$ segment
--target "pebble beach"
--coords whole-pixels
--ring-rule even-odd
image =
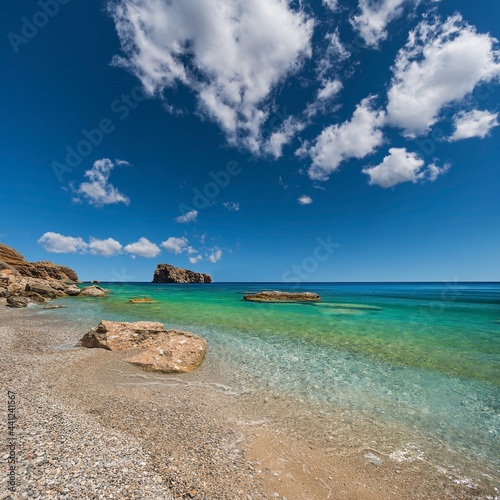
[[[326,436],[314,428],[322,415],[300,415],[288,401],[263,395],[261,405],[255,406],[255,399],[243,394],[235,395],[223,384],[203,379],[203,371],[180,375],[150,374],[123,362],[124,354],[97,349],[75,348],[75,339],[85,333],[85,328],[58,317],[56,310],[40,315],[31,307],[21,310],[0,307],[2,390],[6,400],[8,391],[15,394],[15,493],[8,490],[9,476],[3,473],[0,500],[20,498],[163,499],[262,499],[395,498],[494,498],[485,491],[473,489],[433,470],[424,461],[393,463],[381,458],[376,449],[349,449],[348,430],[339,419],[337,436]],[[8,433],[2,434],[2,469],[8,471]],[[6,402],[2,412],[7,421]]]

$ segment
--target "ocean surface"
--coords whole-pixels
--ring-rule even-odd
[[[180,285],[141,283],[104,283],[112,293],[107,298],[67,298],[57,302],[68,304],[68,309],[40,311],[40,314],[58,314],[90,327],[102,319],[126,321],[150,320],[163,322],[168,328],[179,328],[193,332],[207,339],[209,347],[206,364],[217,366],[219,379],[225,372],[235,391],[266,391],[323,409],[326,415],[339,410],[352,416],[367,415],[379,424],[377,432],[387,424],[388,440],[395,426],[408,430],[407,440],[399,438],[395,458],[416,460],[428,453],[439,467],[463,470],[475,463],[474,474],[496,481],[500,476],[500,283],[467,283],[343,284],[311,283],[290,286],[282,283],[229,283]],[[262,290],[315,291],[323,298],[320,303],[292,303],[266,304],[243,301],[243,294]],[[145,297],[158,301],[151,304],[127,304],[128,299]],[[457,473],[457,481],[470,481]]]

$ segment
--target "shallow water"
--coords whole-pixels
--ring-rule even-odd
[[[70,298],[61,300],[71,308],[56,310],[40,310],[40,314],[56,314],[89,327],[102,319],[126,321],[151,320],[161,321],[168,327],[186,329],[202,336],[209,342],[209,352],[205,365],[230,385],[235,394],[270,391],[323,409],[328,413],[334,409],[371,416],[380,425],[401,425],[431,442],[438,448],[436,465],[464,465],[476,459],[482,473],[498,479],[500,415],[500,284],[471,283],[427,284],[311,284],[289,287],[282,284],[225,283],[206,285],[181,285],[138,283],[116,284],[106,283],[112,294],[105,298]],[[265,304],[243,301],[243,294],[266,290],[293,290],[318,292],[323,300],[319,303]],[[147,297],[159,302],[147,304],[127,304],[128,299]],[[399,449],[394,456],[404,457],[405,449]]]

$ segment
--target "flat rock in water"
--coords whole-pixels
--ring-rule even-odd
[[[291,292],[269,291],[264,291],[251,295],[244,295],[244,300],[259,302],[297,302],[304,301],[309,302],[318,301],[322,299],[318,294],[311,292],[305,292],[299,293]]]
[[[93,348],[102,348],[115,351],[134,349],[142,349],[144,351],[124,361],[137,365],[149,370],[165,372],[190,372],[199,367],[205,357],[207,345],[205,340],[191,333],[177,330],[165,330],[162,323],[145,321],[136,323],[101,321],[97,326],[93,328],[78,342],[78,346]]]
[[[57,309],[66,308],[69,306],[62,305],[52,304],[48,304],[44,306],[43,305],[43,309]]]
[[[129,303],[135,304],[142,303],[157,303],[158,301],[153,300],[149,298],[135,298],[137,299],[132,299],[126,302]]]

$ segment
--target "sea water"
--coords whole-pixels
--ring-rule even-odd
[[[268,391],[322,408],[327,414],[330,408],[372,416],[379,424],[398,425],[424,437],[450,453],[449,457],[441,455],[440,460],[447,466],[459,456],[465,464],[472,459],[481,465],[481,474],[498,480],[500,465],[500,283],[475,283],[335,284],[317,283],[288,286],[282,283],[239,283],[195,284],[107,283],[102,285],[112,292],[107,298],[66,298],[59,302],[68,305],[68,309],[40,311],[41,314],[60,314],[90,328],[101,320],[137,321],[141,320],[160,321],[167,327],[188,330],[206,338],[209,348],[206,363],[216,366],[221,379],[230,381],[235,391]],[[263,290],[314,291],[323,299],[316,303],[255,303],[244,300],[242,296]],[[157,302],[146,304],[128,304],[131,298],[150,298]],[[400,456],[404,459],[406,451],[400,450]]]

